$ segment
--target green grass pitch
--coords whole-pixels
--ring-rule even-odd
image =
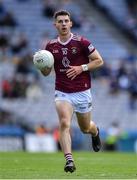
[[[36,153],[14,152],[6,152],[4,153],[0,153],[0,179],[137,179],[137,154],[133,153],[111,153],[101,152],[97,153],[91,152],[74,152],[73,154],[75,162],[77,168],[76,172],[72,173],[65,173],[63,169],[64,167],[65,161],[62,153]]]

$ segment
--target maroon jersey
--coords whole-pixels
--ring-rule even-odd
[[[83,91],[90,88],[91,86],[91,81],[90,72],[88,71],[83,72],[74,79],[72,80],[67,77],[66,72],[68,70],[69,66],[78,66],[80,65],[89,63],[89,61],[88,57],[95,49],[91,43],[86,39],[83,37],[77,35],[71,34],[71,38],[67,41],[68,42],[62,43],[59,38],[51,40],[48,44],[47,44],[45,49],[49,51],[53,54],[55,60],[54,65],[55,72],[56,76],[55,85],[55,89],[60,91],[68,93],[77,92]]]

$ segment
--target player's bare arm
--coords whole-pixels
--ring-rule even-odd
[[[97,50],[96,50],[91,54],[89,56],[89,61],[90,61],[87,65],[88,70],[91,71],[97,68],[98,68],[103,65],[103,60],[101,56]]]
[[[71,79],[72,80],[78,75],[82,73],[83,69],[82,70],[82,66],[69,66],[69,68],[66,73],[67,73],[67,77]]]
[[[103,60],[98,51],[96,50],[91,54],[89,56],[89,61],[91,61],[87,64],[79,66],[69,66],[69,68],[66,73],[67,73],[67,77],[71,79],[72,80],[78,75],[82,73],[84,71],[88,71],[86,70],[92,71],[92,70],[97,68],[103,65]]]

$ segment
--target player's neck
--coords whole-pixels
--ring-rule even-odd
[[[71,39],[73,35],[74,34],[70,33],[69,34],[62,36],[63,35],[59,35],[59,41],[63,43],[64,43],[68,41],[70,40],[68,39]]]

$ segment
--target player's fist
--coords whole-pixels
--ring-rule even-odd
[[[71,79],[71,80],[75,79],[77,75],[81,74],[83,70],[82,71],[82,66],[69,66],[69,69],[66,71],[67,77]]]
[[[50,73],[52,69],[52,66],[51,68],[47,67],[45,67],[40,70],[41,72],[44,76],[48,76]]]

